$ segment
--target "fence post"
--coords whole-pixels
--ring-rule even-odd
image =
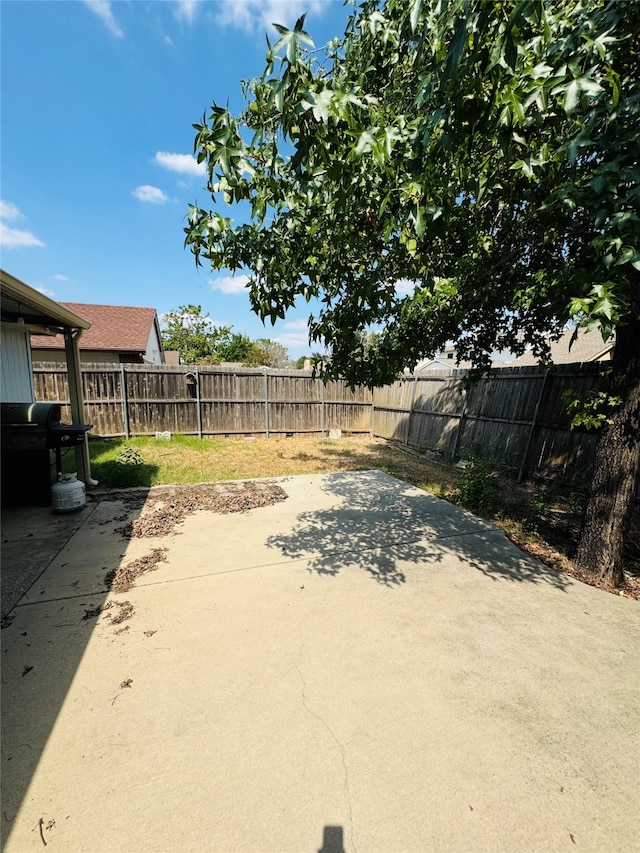
[[[126,376],[124,363],[121,367],[121,391],[125,436],[128,440],[130,437],[130,429],[128,407]]]
[[[371,388],[371,393],[372,397],[371,402],[371,407],[370,430],[370,436],[373,438],[375,435],[375,419],[374,421],[375,413],[375,405],[374,401],[375,397],[375,388]]]
[[[322,384],[321,385],[321,434],[324,439],[325,436],[326,428],[325,397],[325,384],[323,380],[320,380]]]
[[[404,440],[403,442],[404,446],[408,445],[410,433],[411,425],[411,421],[415,404],[416,391],[417,385],[417,375],[414,374],[411,402],[407,422],[407,426]]]
[[[269,408],[268,385],[268,374],[267,372],[268,368],[264,367],[264,387],[265,409],[265,432],[266,438],[269,438],[270,431],[269,430]]]
[[[463,404],[461,412],[459,416],[459,423],[456,432],[452,454],[453,460],[457,456],[463,425],[463,423],[467,405],[468,393],[466,388],[462,388],[463,400]]]
[[[196,392],[197,419],[198,437],[202,440],[202,418],[201,407],[200,384],[200,376],[198,368],[196,366],[195,370]]]
[[[547,370],[544,375],[541,388],[539,393],[530,428],[518,475],[517,482],[521,483],[524,478],[524,474],[538,421],[539,413],[541,408],[548,383],[552,376],[551,370]]]

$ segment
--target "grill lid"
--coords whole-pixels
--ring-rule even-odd
[[[61,418],[61,405],[53,403],[2,403],[1,408],[2,428],[28,425],[48,429],[59,425]]]

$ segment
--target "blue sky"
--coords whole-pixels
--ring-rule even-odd
[[[189,303],[202,305],[214,323],[228,325],[252,338],[269,337],[286,345],[293,358],[310,351],[306,333],[307,307],[291,312],[283,323],[264,326],[251,311],[242,278],[195,267],[192,254],[183,248],[183,225],[188,203],[209,204],[204,175],[193,159],[193,126],[214,101],[238,112],[242,107],[240,81],[259,75],[264,68],[265,34],[275,37],[270,22],[292,26],[299,15],[308,12],[305,27],[318,47],[343,32],[350,8],[337,0],[28,0],[3,0],[0,4],[2,64],[1,111],[1,182],[2,268],[58,301],[148,306],[162,313]]]

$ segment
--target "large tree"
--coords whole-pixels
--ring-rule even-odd
[[[212,322],[208,313],[203,313],[201,305],[180,305],[176,310],[163,314],[161,333],[164,349],[179,351],[182,363],[187,364],[216,364],[226,361],[243,361],[253,346],[249,337],[232,331],[232,326],[217,326]]]
[[[528,345],[545,357],[549,333],[559,335],[568,321],[616,338],[610,394],[621,398],[599,440],[591,495],[575,560],[610,584],[621,582],[623,533],[629,522],[640,471],[640,219],[640,83],[638,3],[609,0],[493,0],[473,4],[465,0],[367,0],[356,9],[343,36],[316,52],[300,18],[292,32],[279,26],[280,39],[269,47],[264,75],[245,85],[246,109],[236,118],[217,104],[195,129],[197,159],[207,165],[214,210],[191,207],[185,237],[198,262],[249,272],[251,305],[262,318],[280,318],[300,298],[319,298],[320,309],[308,320],[311,340],[323,342],[332,352],[324,372],[373,385],[391,381],[399,370],[455,340],[458,356],[486,369],[493,349],[521,351]],[[250,203],[250,222],[234,225],[225,206]],[[414,294],[400,297],[394,284],[400,279],[416,282]],[[381,330],[371,346],[370,329]]]
[[[284,368],[288,366],[290,362],[287,348],[278,342],[265,338],[260,338],[255,341],[255,350],[254,355],[255,363],[259,363],[274,368]]]
[[[216,343],[220,337],[230,333],[230,327],[216,327],[212,322],[208,314],[203,313],[201,305],[180,305],[176,310],[168,312],[161,317],[161,334],[163,345],[166,350],[175,350],[179,352],[182,363],[187,364],[199,363],[213,355]]]

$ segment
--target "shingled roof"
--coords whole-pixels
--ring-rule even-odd
[[[91,327],[84,332],[79,343],[80,350],[99,350],[135,353],[142,353],[146,350],[151,330],[156,319],[156,311],[152,308],[72,303],[60,302],[63,306],[91,322]],[[55,337],[32,335],[31,340],[32,349],[64,349],[64,338],[60,335]]]
[[[559,340],[549,342],[552,363],[557,364],[591,362],[601,360],[614,348],[614,339],[604,342],[601,335],[597,332],[587,332],[579,328],[577,337],[569,349],[569,346],[574,333],[573,329],[566,329]],[[528,351],[506,366],[513,367],[518,366],[534,366],[540,362],[531,351]]]

